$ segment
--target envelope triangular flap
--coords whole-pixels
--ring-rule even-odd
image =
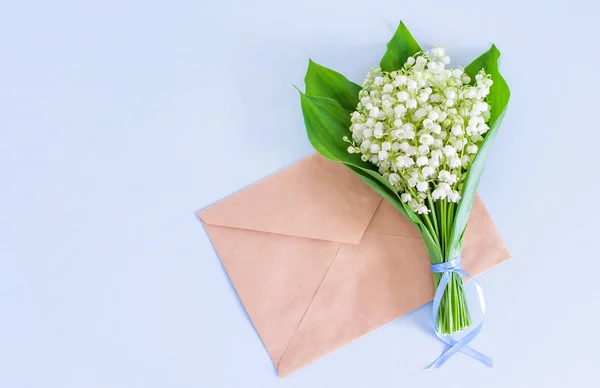
[[[199,212],[199,216],[205,224],[260,231],[293,236],[355,244],[359,242],[382,198],[341,164],[328,161],[316,153],[262,180]]]

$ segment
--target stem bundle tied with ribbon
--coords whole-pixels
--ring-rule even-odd
[[[472,322],[463,289],[463,277],[471,278],[462,268],[461,259],[464,235],[479,181],[490,149],[506,110],[510,94],[509,89],[498,68],[499,51],[494,45],[466,67],[449,68],[450,59],[442,46],[434,46],[429,54],[423,50],[401,22],[378,66],[368,73],[361,87],[340,74],[311,61],[305,78],[306,90],[300,93],[303,114],[309,140],[316,150],[324,157],[344,164],[399,211],[419,230],[429,253],[436,290],[433,305],[434,328],[436,335],[450,347],[430,367],[438,367],[459,350],[491,367],[491,359],[466,346],[481,330],[482,322],[469,331]],[[482,311],[484,307],[482,288],[474,281]],[[460,339],[451,338],[456,333],[464,333]]]
[[[432,272],[442,275],[437,286],[433,302],[433,323],[438,322],[438,314],[443,297],[446,293],[448,285],[458,277],[462,275],[472,279],[475,285],[480,306],[482,313],[482,317],[485,315],[485,302],[482,289],[479,283],[474,279],[466,271],[462,269],[462,258],[459,256],[445,263],[431,264]],[[451,356],[460,351],[478,360],[487,366],[492,367],[492,360],[488,357],[466,346],[481,332],[483,321],[483,317],[482,321],[473,329],[461,339],[457,341],[440,332],[440,328],[436,325],[435,332],[439,339],[446,343],[449,347],[430,365],[429,369],[438,368],[442,366]],[[461,283],[462,285],[462,278],[458,278]]]

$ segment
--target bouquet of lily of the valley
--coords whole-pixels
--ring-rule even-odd
[[[440,337],[460,332],[472,324],[463,289],[463,272],[460,263],[465,228],[488,153],[498,130],[509,100],[509,89],[498,69],[499,51],[494,45],[465,68],[450,66],[450,60],[443,46],[434,46],[428,53],[420,47],[401,22],[378,66],[369,72],[360,86],[334,71],[310,61],[305,79],[306,89],[301,95],[301,104],[309,140],[317,151],[326,158],[343,163],[405,216],[419,229],[429,253],[437,292],[434,301],[435,330]],[[447,340],[451,353],[461,350],[479,332],[480,325],[461,341]]]

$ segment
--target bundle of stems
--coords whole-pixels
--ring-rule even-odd
[[[464,282],[462,277],[456,273],[452,273],[451,278],[443,294],[438,312],[436,325],[439,332],[445,335],[450,335],[461,331],[471,325],[471,319],[463,288]],[[456,212],[455,203],[443,200],[434,202],[428,196],[428,203],[431,213],[421,215],[430,233],[436,240],[441,251],[441,256],[444,262],[450,261],[456,257],[450,257],[453,246],[449,246],[450,242],[450,236]],[[442,273],[433,273],[436,290],[442,277]]]

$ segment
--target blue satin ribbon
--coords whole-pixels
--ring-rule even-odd
[[[433,301],[433,320],[436,336],[449,346],[427,369],[439,368],[451,357],[459,351],[481,362],[489,367],[493,367],[492,359],[477,351],[466,346],[478,335],[482,328],[485,311],[485,302],[481,285],[469,274],[462,269],[461,256],[459,256],[450,261],[431,265],[432,272],[437,273],[443,273],[437,288]],[[482,320],[478,325],[459,340],[455,340],[451,336],[447,336],[440,333],[437,327],[437,316],[443,294],[454,272],[455,273],[463,275],[473,280],[476,288],[482,314]]]

